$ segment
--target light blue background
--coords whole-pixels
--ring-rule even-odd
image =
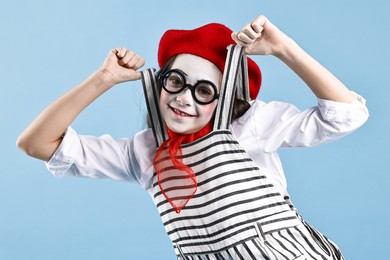
[[[48,259],[175,259],[173,251],[153,204],[147,194],[139,186],[107,180],[95,181],[68,177],[59,180],[50,175],[42,162],[28,157],[16,148],[15,141],[24,128],[50,103],[83,80],[101,64],[109,50],[117,46],[125,46],[143,55],[147,61],[146,67],[155,67],[158,41],[163,32],[170,28],[193,28],[214,21],[226,24],[237,31],[257,15],[264,14],[343,81],[346,85],[366,98],[371,117],[361,129],[337,142],[315,148],[290,150],[281,153],[289,183],[289,190],[295,204],[308,221],[339,244],[347,259],[361,260],[374,259],[388,259],[389,205],[389,98],[390,94],[388,80],[390,74],[389,57],[390,5],[388,1],[315,1],[309,0],[285,1],[212,1],[208,0],[186,1],[63,0],[59,1],[40,0],[30,1],[13,0],[0,2],[0,72],[1,76],[0,129],[0,260]],[[122,84],[102,96],[81,114],[72,125],[81,133],[95,135],[109,133],[116,137],[130,136],[144,127],[145,109],[140,82]],[[291,102],[302,109],[316,104],[315,98],[296,75],[274,57],[254,57],[262,68],[264,79],[260,98],[266,101],[277,100]]]

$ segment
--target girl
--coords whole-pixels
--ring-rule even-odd
[[[82,83],[56,101],[40,114],[18,139],[18,146],[29,155],[44,160],[49,170],[56,176],[70,175],[92,178],[107,178],[139,183],[151,194],[179,259],[343,259],[336,245],[306,223],[297,212],[289,200],[283,171],[277,152],[280,147],[307,147],[337,139],[355,130],[367,120],[368,114],[364,99],[346,88],[343,84],[304,51],[265,17],[259,16],[236,33],[221,24],[209,24],[193,30],[169,30],[161,37],[158,54],[160,69],[155,78],[151,70],[142,73],[137,71],[145,64],[143,58],[126,48],[115,48],[108,55],[103,65]],[[115,139],[107,135],[100,137],[78,135],[70,125],[79,113],[99,96],[120,82],[136,80],[142,78],[152,128],[137,133],[133,138]],[[301,111],[289,104],[278,102],[265,103],[256,99],[261,84],[261,72],[253,61],[242,56],[242,49],[249,55],[274,55],[286,64],[302,78],[318,99],[318,106]],[[249,97],[243,98],[246,88],[246,78],[249,85]],[[235,84],[237,79],[243,79],[244,84]],[[243,70],[237,70],[236,66],[243,66]],[[234,89],[238,85],[237,96]]]

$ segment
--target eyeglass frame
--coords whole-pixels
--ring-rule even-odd
[[[216,100],[217,99],[219,99],[220,94],[219,96],[218,90],[216,86],[213,82],[206,80],[200,80],[195,83],[195,85],[187,84],[185,74],[184,76],[182,71],[178,69],[169,69],[171,70],[163,71],[158,71],[158,75],[157,78],[160,82],[162,87],[167,93],[172,94],[177,94],[181,92],[186,88],[190,89],[191,93],[192,96],[195,102],[201,105],[206,105],[210,104]],[[203,83],[206,83],[210,85],[213,89],[215,94],[214,95],[212,99],[206,102],[199,101],[196,96],[195,91],[196,87]],[[167,89],[164,83],[164,81],[167,77],[167,75],[169,75],[174,72],[177,73],[182,77],[184,82],[183,87],[181,88],[177,91],[171,91]]]

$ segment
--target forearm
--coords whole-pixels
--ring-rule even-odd
[[[356,100],[356,96],[339,80],[324,67],[307,53],[290,38],[285,36],[280,49],[275,55],[291,68],[308,86],[317,97],[320,98],[333,101],[349,103]]]
[[[26,129],[20,136],[17,141],[18,147],[33,157],[48,161],[60,144],[64,134],[68,127],[77,116],[90,104],[103,93],[118,83],[140,79],[141,75],[137,70],[143,66],[145,61],[142,57],[132,51],[123,47],[117,48],[110,51],[101,67],[82,83],[61,97],[42,112]]]
[[[348,88],[331,73],[315,60],[301,48],[294,41],[281,31],[264,16],[259,16],[249,23],[239,32],[233,32],[232,37],[237,43],[246,47],[246,54],[265,55],[273,55],[279,58],[291,68],[309,87],[316,96],[320,98],[332,101],[343,102],[349,103],[356,100],[356,96],[350,92]]]
[[[63,135],[68,127],[77,116],[90,104],[98,97],[111,87],[111,82],[104,80],[104,73],[100,71],[97,71],[79,85],[64,95],[49,106],[32,122],[20,136],[17,142],[17,146],[29,155],[42,160],[49,160],[61,142]]]

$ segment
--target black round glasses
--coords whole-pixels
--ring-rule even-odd
[[[195,85],[187,84],[185,76],[183,71],[177,69],[173,69],[165,72],[159,75],[159,80],[160,80],[165,91],[171,94],[176,94],[182,92],[186,88],[190,88],[193,99],[199,104],[204,105],[212,103],[215,100],[219,98],[219,94],[217,92],[217,88],[213,82],[206,80],[201,80],[197,81]]]

